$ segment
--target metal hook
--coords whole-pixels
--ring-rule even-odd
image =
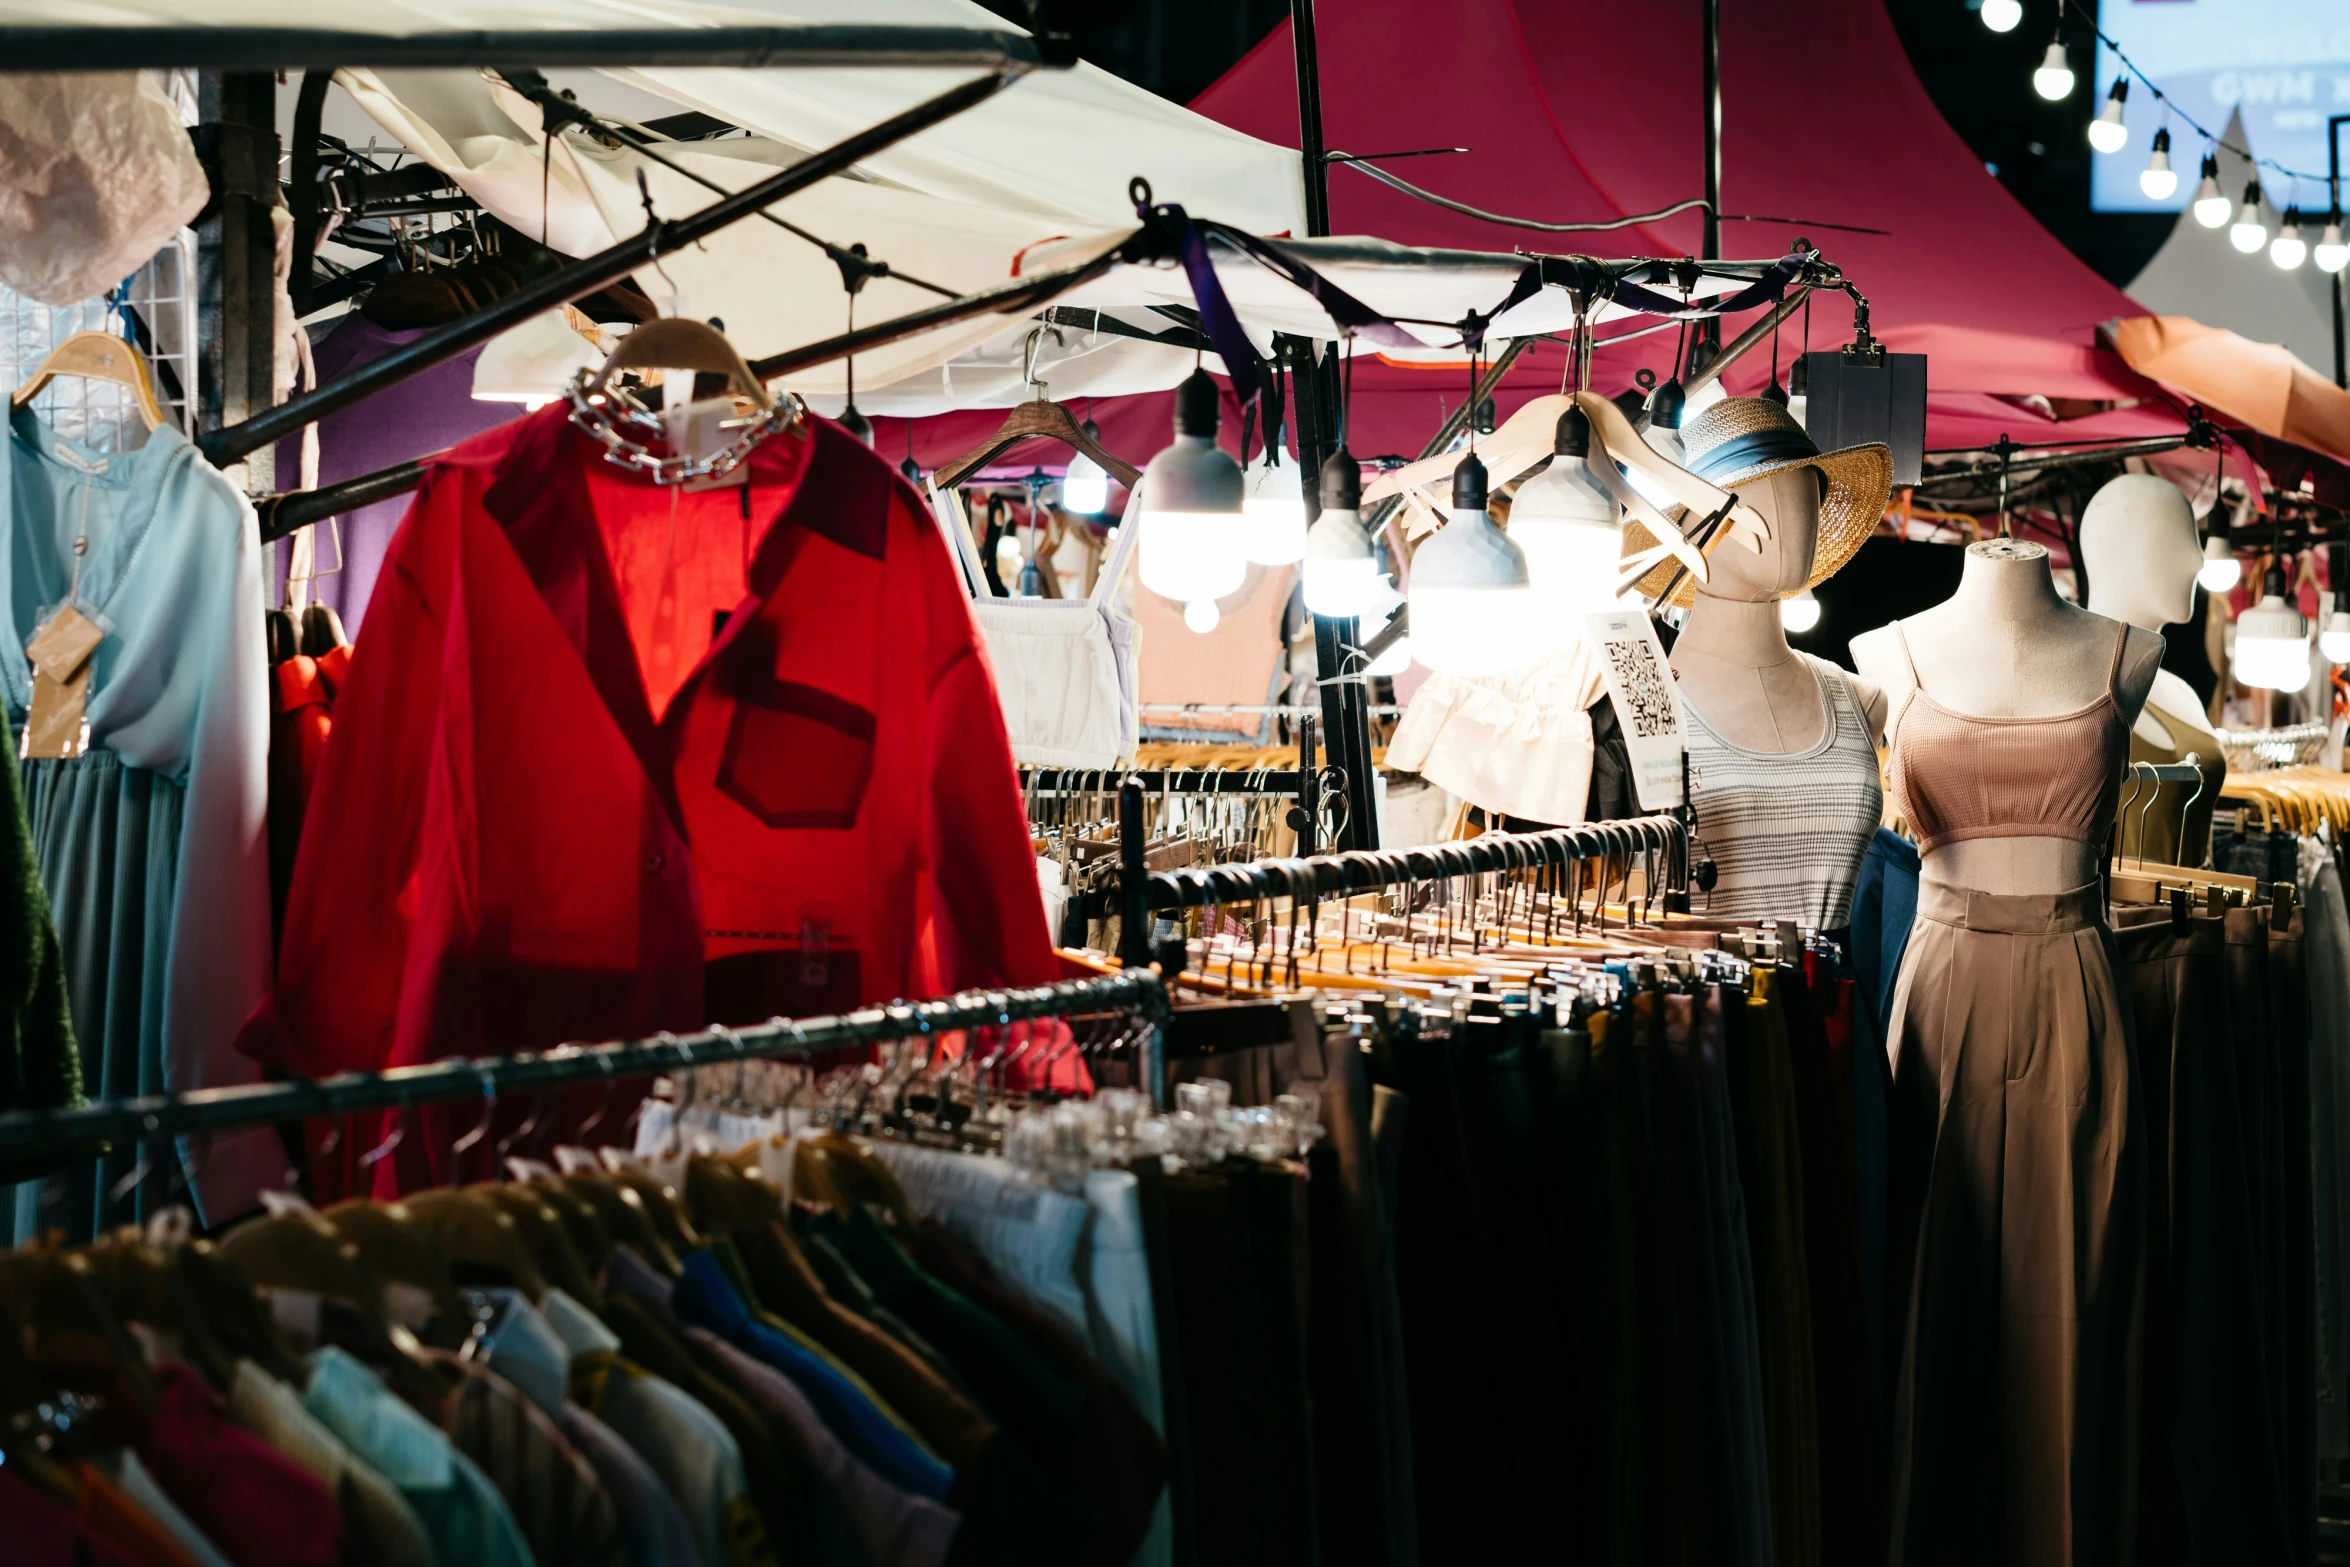
[[[482,1088],[484,1101],[480,1119],[473,1128],[450,1145],[450,1184],[455,1187],[463,1184],[463,1157],[487,1138],[493,1120],[498,1094],[495,1072],[486,1064],[476,1062],[475,1069]]]

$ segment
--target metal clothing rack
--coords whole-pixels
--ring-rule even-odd
[[[352,1072],[326,1078],[93,1102],[77,1109],[0,1114],[0,1158],[34,1153],[95,1152],[109,1144],[443,1101],[474,1099],[581,1082],[602,1082],[759,1058],[798,1057],[858,1045],[1037,1018],[1113,1011],[1138,1014],[1162,1026],[1168,1015],[1167,991],[1157,974],[1143,968],[1112,976],[871,1007],[843,1015],[729,1028],[716,1025],[693,1033],[482,1058],[458,1058],[378,1073]],[[1154,1064],[1160,1030],[1155,1026],[1142,1045],[1146,1067]]]

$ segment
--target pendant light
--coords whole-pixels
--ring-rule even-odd
[[[2313,251],[2313,260],[2320,271],[2330,274],[2340,274],[2350,262],[2350,244],[2345,243],[2339,210],[2329,213],[2327,222]]]
[[[1097,516],[1105,511],[1108,503],[1109,475],[1089,455],[1079,450],[1072,457],[1065,470],[1061,488],[1063,510],[1080,515]],[[1099,443],[1099,428],[1089,416],[1080,426],[1081,433],[1089,440]]]
[[[1487,472],[1473,451],[1464,455],[1455,473],[1450,521],[1417,550],[1412,562],[1408,600],[1414,659],[1434,671],[1459,675],[1493,674],[1525,665],[1545,651],[1544,606],[1532,589],[1526,556],[1487,516]]]
[[[2192,208],[2196,220],[2203,227],[2216,230],[2226,224],[2233,208],[2218,185],[2218,162],[2215,154],[2207,153],[2202,160],[2200,178]]]
[[[1525,554],[1532,586],[1554,615],[1565,616],[1609,608],[1617,601],[1615,587],[1622,550],[1621,511],[1588,469],[1589,423],[1582,411],[1570,408],[1557,422],[1552,459],[1545,470],[1520,484],[1510,508],[1508,534]]]
[[[1679,378],[1661,382],[1651,394],[1645,407],[1647,422],[1641,432],[1644,440],[1651,449],[1676,466],[1683,465],[1685,454],[1679,430],[1686,411],[1686,397]],[[1626,467],[1625,476],[1634,489],[1652,504],[1662,508],[1678,505],[1677,500],[1638,468]]]
[[[1304,499],[1296,470],[1279,466],[1280,445],[1269,443],[1265,462],[1249,474],[1244,504],[1246,560],[1271,567],[1292,564],[1304,557],[1308,541]]]
[[[2062,41],[2060,36],[2050,43],[2040,66],[2035,71],[2032,79],[2035,92],[2048,101],[2060,101],[2069,96],[2075,86],[2076,78]]]
[[[1807,355],[1797,355],[1789,370],[1786,406],[1789,414],[1799,426],[1807,426],[1808,398],[1807,392],[1808,386]]]
[[[1324,462],[1319,475],[1322,512],[1308,532],[1302,586],[1306,607],[1315,615],[1336,618],[1355,618],[1371,613],[1390,594],[1373,552],[1372,543],[1360,517],[1360,465],[1343,446]]]
[[[2337,665],[2350,664],[2350,590],[2337,590],[2331,595],[2334,608],[2318,639],[2321,652],[2328,661]]]
[[[2111,154],[2119,151],[2127,144],[2128,132],[2123,117],[2129,86],[2127,76],[2117,76],[2110,89],[2108,98],[2100,114],[2088,126],[2087,135],[2092,148],[2100,154]]]
[[[1783,627],[1788,632],[1799,635],[1815,629],[1822,619],[1823,607],[1809,588],[1780,600],[1780,614]]]
[[[2270,259],[2279,269],[2289,271],[2297,269],[2307,257],[2309,248],[2301,230],[2302,215],[2297,208],[2288,208],[2283,217],[2279,231],[2269,248]]]
[[[2244,561],[2235,558],[2235,551],[2228,544],[2228,529],[2215,522],[2211,526],[2211,537],[2204,541],[2204,563],[2195,573],[2195,578],[2205,592],[2235,592],[2235,585],[2244,581]]]
[[[2177,190],[2178,176],[2170,162],[2171,138],[2166,126],[2155,132],[2148,164],[2138,177],[2142,193],[2149,200],[2160,202],[2169,200]]]
[[[1983,0],[1979,14],[1985,27],[1994,33],[2003,34],[2014,30],[2023,19],[2023,7],[2020,0]]]
[[[2249,255],[2260,251],[2267,244],[2268,232],[2262,212],[2262,193],[2258,180],[2254,179],[2247,184],[2242,204],[2229,231],[2230,241],[2239,252]]]
[[[1173,442],[1152,459],[1145,472],[1147,492],[1137,570],[1144,587],[1185,605],[1218,599],[1239,589],[1246,575],[1243,473],[1238,464],[1215,443],[1221,417],[1216,382],[1197,369],[1176,391]]]
[[[2295,606],[2287,601],[2285,575],[2281,566],[2272,563],[2265,578],[2262,598],[2257,606],[2244,612],[2235,622],[2234,674],[2239,683],[2252,687],[2288,692],[2306,689],[2312,674],[2308,625]]]

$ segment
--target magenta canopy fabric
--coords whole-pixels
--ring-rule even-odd
[[[2099,322],[2143,312],[2036,223],[1943,121],[1913,71],[1880,0],[1787,0],[1722,10],[1724,253],[1744,260],[1778,255],[1806,236],[1870,299],[1874,333],[1897,350],[1929,354],[1931,448],[1996,440],[2041,441],[2178,429],[2158,390],[2097,341]],[[1611,220],[1702,194],[1699,7],[1564,5],[1554,0],[1319,0],[1316,7],[1326,145],[1360,155],[1462,145],[1471,151],[1391,162],[1398,176],[1478,208],[1553,221]],[[1606,233],[1557,234],[1500,226],[1427,205],[1347,168],[1330,169],[1332,230],[1414,244],[1622,256],[1692,254],[1700,244],[1697,212]],[[1363,363],[1356,370],[1353,451],[1416,454],[1442,413],[1463,399],[1467,371]],[[1191,105],[1220,123],[1288,146],[1298,141],[1293,58],[1286,23]],[[1095,410],[1114,445],[1140,460],[1165,443],[1164,396]],[[1594,377],[1601,391],[1618,391],[1642,365],[1667,374],[1679,334],[1668,330],[1600,354]],[[967,449],[996,422],[993,415],[925,421],[916,449],[925,460]],[[1500,411],[1560,383],[1564,350],[1544,343],[1507,380]],[[1850,309],[1821,295],[1811,305],[1810,345],[1822,349],[1850,340]],[[2033,398],[2071,404],[2152,400],[2156,407],[2059,420],[2022,403]],[[1726,377],[1734,393],[1759,390],[1771,357],[1760,349]],[[1157,193],[1213,217],[1214,191]],[[1801,317],[1785,336],[1783,356],[1798,351]]]

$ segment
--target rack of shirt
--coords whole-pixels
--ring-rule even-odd
[[[797,1126],[796,1170],[711,1156],[700,1139],[542,1150],[534,1132],[487,1142],[496,1097],[668,1071],[690,1110],[696,1085],[879,1042],[918,1040],[933,1130],[991,1086],[981,1059],[1015,1045],[1057,1049],[1148,1035],[1164,1008],[1156,977],[1138,974],[902,1005],[839,1017],[343,1077],[92,1105],[50,1117],[0,1115],[0,1157],[120,1140],[135,1150],[298,1117],[474,1101],[473,1131],[451,1147],[457,1185],[313,1209],[288,1187],[263,1215],[203,1238],[182,1206],[74,1251],[49,1243],[0,1255],[0,1524],[25,1567],[322,1567],[350,1562],[418,1567],[748,1567],[785,1560],[867,1567],[1131,1561],[1151,1528],[1166,1465],[1163,1438],[1103,1361],[1085,1324],[1037,1303],[1043,1282],[1002,1270],[946,1229],[925,1225],[849,1132],[904,1134],[911,1122],[874,1104],[863,1052],[833,1075],[832,1120]],[[1049,1104],[1003,1113],[1034,1133]],[[1000,1204],[993,1221],[1016,1232],[1024,1218]]]

